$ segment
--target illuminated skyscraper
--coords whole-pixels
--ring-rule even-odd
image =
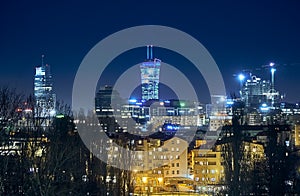
[[[268,94],[271,90],[271,85],[270,81],[263,80],[260,78],[253,75],[251,75],[249,79],[247,79],[245,83],[242,86],[241,93],[241,97],[242,99],[245,103],[247,107],[259,108],[263,103],[270,103],[270,98],[267,96]]]
[[[160,70],[161,60],[154,58],[153,57],[153,46],[147,46],[147,57],[146,61],[141,64],[140,67],[141,73],[142,93],[142,100],[160,99],[159,98],[159,94],[158,96],[159,90],[159,74]]]
[[[38,117],[50,117],[55,115],[55,108],[56,96],[53,91],[53,85],[52,76],[50,71],[50,67],[47,63],[46,66],[43,61],[44,55],[42,55],[42,65],[35,68],[34,87],[35,107],[35,116]]]

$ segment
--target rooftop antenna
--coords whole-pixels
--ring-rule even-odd
[[[42,62],[42,66],[44,66],[44,56],[46,55],[42,54],[41,56],[42,60],[41,58]]]

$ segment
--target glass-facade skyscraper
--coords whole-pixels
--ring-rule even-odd
[[[144,62],[140,65],[141,75],[142,96],[142,100],[160,99],[159,98],[159,76],[160,70],[161,60],[154,58],[153,57],[153,46],[147,46],[147,58],[145,62]]]
[[[53,91],[53,85],[52,76],[50,70],[50,65],[46,64],[45,63],[45,66],[42,59],[42,65],[35,68],[34,85],[35,108],[34,113],[35,111],[35,117],[41,117],[45,118],[46,117],[50,117],[55,115],[55,110],[56,96]]]
[[[271,89],[271,85],[270,81],[262,80],[261,78],[254,76],[251,75],[249,79],[247,79],[245,83],[243,85],[241,91],[241,97],[242,99],[245,103],[247,107],[259,108],[263,103],[268,103],[270,102],[270,98],[268,97],[268,93],[270,93]]]

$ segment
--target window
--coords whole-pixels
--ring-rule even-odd
[[[179,174],[179,170],[177,170],[177,174]]]
[[[216,162],[208,162],[208,165],[216,165]]]
[[[174,170],[173,169],[172,174],[175,174]]]
[[[206,154],[206,156],[204,157],[211,158],[216,158],[216,154]]]
[[[176,163],[176,167],[179,167],[179,163]]]
[[[172,165],[173,168],[175,166],[173,162]]]

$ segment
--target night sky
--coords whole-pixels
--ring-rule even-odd
[[[276,89],[286,94],[285,102],[300,102],[300,11],[300,4],[299,0],[275,1],[199,1],[136,1],[130,0],[110,3],[98,0],[98,1],[30,1],[2,1],[0,7],[0,63],[1,67],[0,78],[0,86],[8,85],[28,94],[33,92],[33,85],[34,67],[41,64],[41,55],[45,53],[45,62],[51,65],[52,72],[55,82],[53,87],[59,99],[71,103],[72,84],[77,70],[83,58],[92,47],[107,36],[117,31],[137,25],[160,25],[169,26],[184,31],[197,39],[205,46],[217,63],[225,80],[227,94],[238,91],[239,83],[234,75],[245,69],[251,69],[254,74],[269,79],[269,72],[264,69],[258,69],[263,65],[273,62],[282,65],[277,68],[276,77]],[[154,51],[156,57],[171,63],[189,76],[198,90],[203,96],[200,100],[204,102],[208,102],[207,89],[199,73],[195,73],[192,65],[169,51],[158,49]],[[115,78],[129,67],[145,59],[146,53],[144,48],[139,48],[122,55],[111,63],[101,81],[105,84],[113,84],[113,78]]]

